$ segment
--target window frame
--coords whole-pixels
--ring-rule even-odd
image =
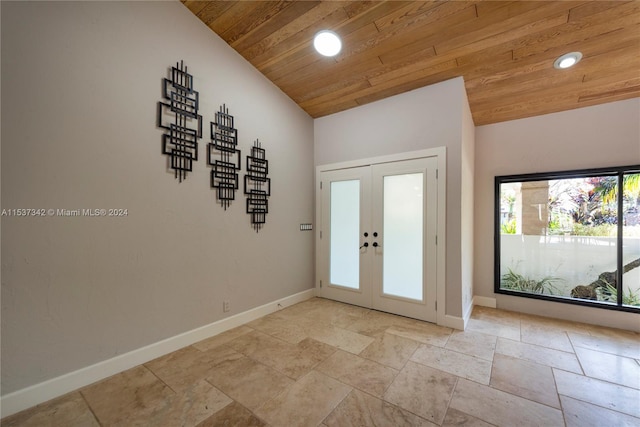
[[[501,250],[500,244],[501,240],[501,184],[506,183],[527,182],[545,180],[580,178],[595,176],[616,176],[618,188],[623,189],[622,182],[624,174],[631,174],[640,173],[640,164],[633,165],[548,172],[540,172],[524,174],[495,176],[494,181],[494,293],[498,294],[542,300],[547,301],[627,312],[640,313],[640,307],[622,305],[623,295],[623,284],[622,280],[623,272],[623,197],[617,197],[617,234],[616,243],[617,299],[616,304],[604,304],[600,302],[591,300],[531,293],[501,288],[500,260]],[[619,190],[619,195],[623,192]]]

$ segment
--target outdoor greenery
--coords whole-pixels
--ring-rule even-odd
[[[553,285],[561,279],[550,277],[546,277],[539,280],[528,278],[509,269],[502,277],[501,284],[501,289],[506,289],[524,292],[543,294],[546,292],[551,295],[558,294],[558,289]]]
[[[607,284],[605,288],[599,292],[599,299],[603,301],[617,303],[617,298],[618,292],[616,287],[612,286],[611,284]],[[632,306],[640,306],[640,290],[635,291],[628,289],[623,294],[622,301],[623,305]]]
[[[619,189],[617,176],[595,176],[597,177],[558,179],[549,181],[548,221],[547,234],[552,235],[565,235],[615,237],[617,232],[616,226],[618,221],[617,202]],[[627,218],[631,219],[631,225],[640,223],[640,173],[623,175],[623,219],[626,227]],[[505,186],[501,194],[501,234],[515,234],[517,228],[515,206],[519,188]]]
[[[502,224],[501,225],[501,230],[502,234],[516,234],[516,223],[515,219],[512,219]]]
[[[549,201],[549,234],[566,234],[581,236],[596,236],[615,237],[617,233],[618,214],[617,210],[618,188],[618,178],[614,176],[599,176],[597,177],[555,180],[550,182]],[[637,216],[640,211],[640,174],[625,174],[622,181],[623,193],[623,221],[629,216]]]
[[[618,183],[616,177],[601,177],[597,178],[594,178],[594,193],[598,194],[601,200],[604,205],[615,203],[618,196]],[[623,194],[625,198],[625,202],[636,202],[640,194],[640,174],[628,174],[623,176],[622,186],[623,188]],[[633,205],[636,206],[637,202]]]
[[[516,200],[516,197],[513,191],[506,191],[501,193],[501,202],[502,210],[504,210],[505,216],[501,222],[501,234],[516,234],[517,226],[516,222],[514,209]]]
[[[613,237],[617,237],[617,225],[613,224],[604,224],[593,226],[585,225],[578,223],[573,225],[571,231],[571,235],[578,236],[592,236]]]

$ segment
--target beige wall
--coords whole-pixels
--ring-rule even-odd
[[[313,233],[299,231],[299,222],[313,222],[313,120],[178,2],[2,2],[2,208],[127,208],[127,218],[48,217],[44,218],[2,217],[2,395],[90,365],[312,287],[313,283]],[[258,235],[251,227],[242,194],[226,212],[216,203],[214,191],[209,188],[209,170],[204,159],[210,121],[221,103],[226,103],[236,120],[243,157],[257,137],[267,150],[273,187],[267,224]],[[167,158],[161,154],[161,130],[156,127],[156,108],[168,67],[183,59],[195,77],[195,88],[199,91],[205,129],[195,170],[180,184],[167,169]],[[222,299],[231,301],[231,313],[222,313]]]
[[[494,176],[504,175],[640,164],[640,98],[628,100],[530,118],[477,127],[476,133],[475,180],[475,267],[474,294],[486,297],[495,297],[500,308],[611,326],[639,330],[637,314],[624,313],[502,295],[493,294],[494,259],[493,254]]]
[[[461,163],[463,120],[463,110],[466,99],[463,78],[456,78],[322,118],[314,120],[315,165],[320,165],[444,146],[447,148],[447,206],[446,231],[447,235],[446,284],[447,288],[446,315],[462,317],[462,271],[467,268],[472,270],[472,264],[463,267],[461,227],[462,180]],[[467,140],[471,141],[472,137],[468,136]]]

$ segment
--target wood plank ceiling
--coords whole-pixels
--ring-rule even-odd
[[[191,11],[314,118],[320,117],[459,76],[463,76],[475,125],[481,125],[582,107],[640,96],[640,1],[278,1],[201,1],[181,0]],[[344,45],[341,53],[333,58],[322,57],[312,48],[312,37],[321,29],[331,29],[341,36]],[[571,69],[555,70],[552,63],[559,55],[579,50],[585,57]]]

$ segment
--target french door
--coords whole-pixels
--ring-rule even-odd
[[[331,299],[432,322],[436,322],[436,269],[437,193],[436,183],[437,157],[428,157],[320,172],[321,190],[320,239],[318,265],[320,282],[319,295]]]

